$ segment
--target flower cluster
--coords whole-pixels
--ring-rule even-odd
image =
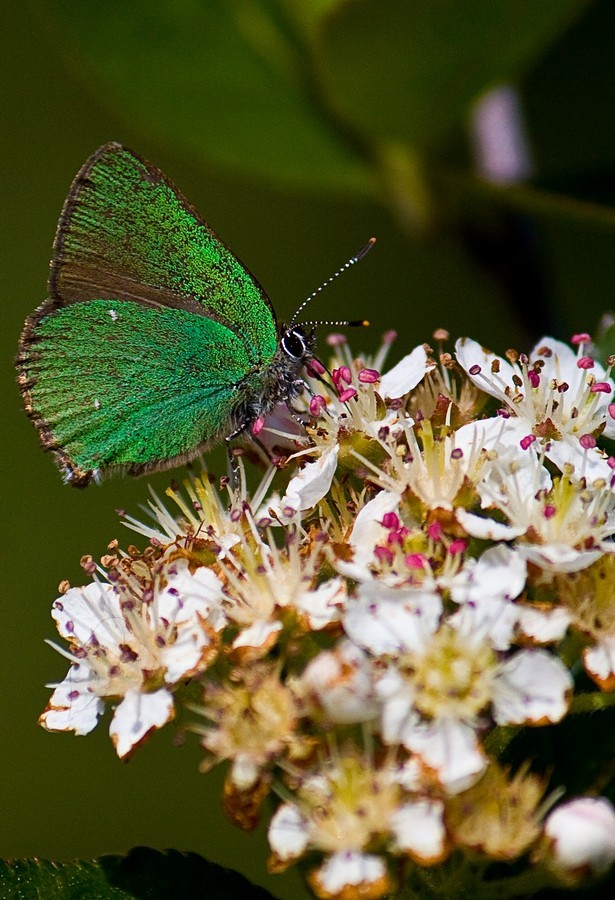
[[[119,757],[126,757],[181,710],[203,746],[203,771],[223,761],[227,766],[223,808],[236,824],[250,830],[267,813],[272,871],[300,863],[317,898],[381,898],[405,884],[445,894],[453,877],[463,893],[472,879],[501,885],[504,862],[524,895],[554,883],[574,886],[606,872],[615,860],[615,810],[593,785],[565,801],[551,770],[513,753],[519,734],[615,706],[615,459],[604,449],[615,436],[612,359],[600,366],[587,335],[575,335],[573,347],[545,337],[529,356],[510,351],[501,359],[467,338],[457,342],[454,354],[420,345],[385,374],[380,374],[394,334],[389,333],[375,358],[355,358],[344,337],[330,336],[330,369],[313,360],[298,413],[309,422],[302,431],[281,412],[258,429],[274,460],[252,491],[241,456],[239,485],[194,472],[163,501],[151,495],[148,524],[126,515],[124,523],[150,542],[144,551],[112,543],[99,565],[89,556],[81,561],[91,580],[84,588],[65,585],[52,613],[60,633],[68,642],[69,673],[55,689],[40,722],[49,730],[91,732],[107,705],[114,709],[109,730]]]

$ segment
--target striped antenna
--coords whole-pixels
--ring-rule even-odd
[[[340,275],[364,257],[366,256],[376,242],[376,238],[372,237],[362,248],[311,294],[304,300],[296,311],[292,318],[288,328],[292,328],[297,322],[299,316],[306,306]],[[365,320],[356,320],[358,321],[340,322],[307,322],[301,324],[310,325],[358,326],[368,324]]]
[[[334,326],[357,327],[367,327],[370,325],[370,321],[366,319],[361,320],[351,320],[329,321],[322,321],[324,320],[302,322],[300,326]]]

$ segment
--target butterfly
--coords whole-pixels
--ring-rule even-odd
[[[231,441],[252,427],[280,402],[290,404],[305,388],[302,372],[315,351],[314,323],[296,324],[297,315],[322,286],[301,305],[288,326],[278,326],[273,305],[258,282],[161,171],[119,143],[106,143],[87,160],[75,178],[60,217],[53,249],[47,299],[25,322],[16,363],[25,408],[38,431],[42,447],[53,454],[66,482],[81,488],[115,470],[135,475],[180,465],[221,439]],[[373,240],[333,277],[365,254]]]

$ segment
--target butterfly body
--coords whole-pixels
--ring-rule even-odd
[[[59,222],[49,280],[49,297],[25,323],[17,364],[26,410],[36,425],[43,447],[53,453],[67,481],[81,487],[108,471],[121,470],[134,474],[171,467],[189,459],[219,439],[235,437],[280,402],[287,402],[299,392],[301,370],[313,352],[313,333],[296,326],[278,331],[274,310],[260,285],[160,171],[119,144],[106,144],[88,160],[76,178]]]

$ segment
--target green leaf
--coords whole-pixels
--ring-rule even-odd
[[[472,101],[482,92],[498,82],[517,78],[587,5],[588,0],[420,0],[402,3],[398,0],[349,0],[323,20],[318,40],[323,87],[335,109],[349,124],[379,141],[389,139],[405,141],[416,147],[426,145],[460,122]]]
[[[160,852],[140,847],[132,849],[125,857],[107,856],[94,861],[79,861],[68,863],[56,863],[46,860],[34,860],[0,861],[0,896],[14,900],[30,900],[35,897],[59,900],[124,900],[135,898],[142,900],[166,900],[170,897],[179,900],[197,897],[207,900],[225,900],[235,897],[245,900],[273,900],[272,895],[262,888],[253,885],[240,874],[210,862],[195,854],[172,851]]]
[[[354,148],[324,114],[309,83],[309,65],[299,24],[274,0],[140,0],[84,4],[81,0],[56,0],[46,5],[38,2],[43,16],[52,16],[65,51],[73,64],[76,58],[87,77],[111,108],[159,139],[171,141],[194,153],[201,164],[207,161],[283,183],[321,189],[368,194],[373,188],[371,173]]]
[[[77,900],[86,896],[91,900],[111,900],[128,898],[134,896],[109,884],[105,873],[97,863],[83,861],[68,863],[56,863],[46,860],[18,860],[11,862],[0,861],[0,896],[20,900],[51,897],[55,900]]]

